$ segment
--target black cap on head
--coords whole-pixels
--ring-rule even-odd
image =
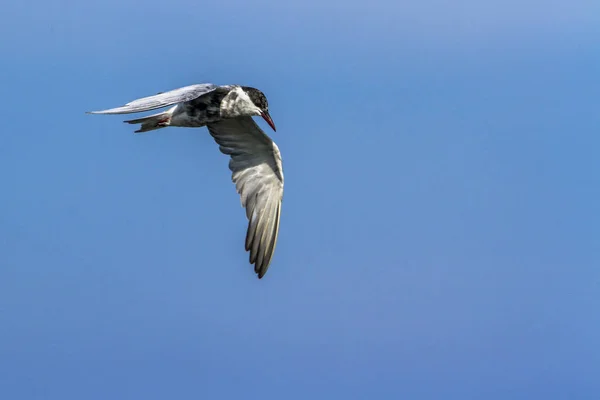
[[[254,104],[258,107],[263,110],[268,110],[268,103],[266,97],[263,92],[257,89],[250,87],[242,86],[242,88],[248,95]]]

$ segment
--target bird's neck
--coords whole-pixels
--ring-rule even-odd
[[[251,116],[257,114],[257,108],[253,103],[245,91],[240,87],[236,87],[229,92],[223,99],[220,106],[221,112],[221,117],[230,118],[242,116]]]

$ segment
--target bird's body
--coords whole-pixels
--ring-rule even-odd
[[[245,246],[250,253],[250,263],[255,264],[255,271],[261,279],[267,271],[274,252],[277,240],[284,180],[281,156],[278,147],[260,128],[251,117],[260,114],[275,131],[275,127],[268,111],[268,103],[263,93],[257,89],[245,86],[231,85],[196,84],[132,101],[124,106],[106,110],[90,112],[92,114],[126,114],[152,110],[172,106],[166,111],[137,119],[124,121],[131,124],[141,124],[141,128],[134,132],[145,132],[170,126],[179,127],[201,127],[206,126],[224,154],[230,155],[231,159],[229,164],[234,182],[249,220]]]

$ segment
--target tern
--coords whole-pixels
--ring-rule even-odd
[[[275,126],[269,113],[267,99],[263,92],[255,88],[237,85],[216,85],[209,83],[191,85],[131,101],[123,106],[100,111],[91,111],[87,114],[127,114],[148,111],[171,106],[167,111],[136,119],[123,121],[130,124],[142,124],[134,133],[145,132],[168,127],[206,127],[219,146],[221,152],[230,156],[229,167],[248,220],[248,225],[245,242],[245,249],[250,252],[250,263],[254,265],[254,270],[260,280],[264,276],[271,262],[277,242],[284,182],[282,160],[278,146],[257,124],[252,117],[261,116],[275,132]]]

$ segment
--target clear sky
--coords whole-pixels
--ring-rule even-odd
[[[0,86],[0,398],[9,400],[230,399],[599,399],[600,389],[600,2],[594,1],[313,1],[258,1],[232,2],[107,0],[102,2],[35,0],[2,4]],[[286,183],[279,240],[271,268],[263,280],[256,279],[243,248],[246,220],[227,168],[227,161],[205,129],[172,128],[137,136],[121,116],[90,116],[85,111],[112,107],[157,92],[199,82],[252,85],[265,91],[278,132],[270,133],[282,151]]]

